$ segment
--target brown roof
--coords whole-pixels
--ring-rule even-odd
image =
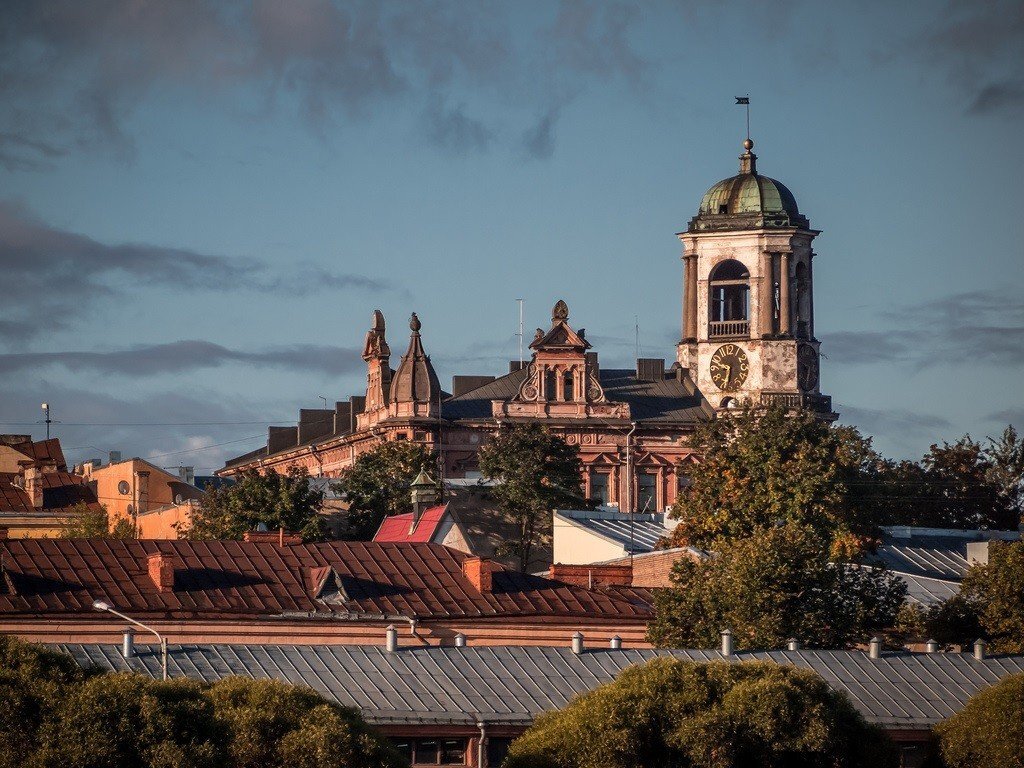
[[[83,503],[93,509],[100,507],[94,491],[83,477],[73,474],[59,471],[38,473],[37,478],[43,490],[43,503],[41,508],[34,507],[26,491],[14,483],[22,476],[17,473],[0,473],[0,512],[41,512],[56,513]]]
[[[104,600],[135,616],[149,615],[170,618],[214,618],[288,615],[292,618],[342,617],[487,618],[536,616],[649,620],[649,607],[602,592],[507,570],[494,563],[493,590],[481,594],[461,570],[467,555],[435,543],[330,542],[279,546],[276,542],[176,540],[22,539],[0,541],[5,570],[0,585],[0,616],[27,615],[61,616],[90,613],[93,600]],[[148,556],[159,552],[173,562],[175,589],[160,593],[149,576]],[[313,584],[324,585],[329,574],[323,569],[332,569],[334,589],[313,591]]]
[[[38,441],[27,441],[16,443],[8,443],[10,447],[32,459],[38,467],[42,462],[53,462],[59,470],[67,470],[66,461],[58,437],[44,440]]]

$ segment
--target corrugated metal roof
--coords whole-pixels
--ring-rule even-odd
[[[316,613],[321,617],[363,615],[439,618],[547,616],[552,617],[593,617],[637,621],[649,619],[651,610],[601,592],[508,570],[493,563],[493,590],[480,593],[463,573],[462,564],[467,554],[434,543],[331,542],[281,545],[270,541],[58,539],[13,539],[0,542],[0,553],[4,553],[4,578],[13,589],[0,589],[0,617],[16,615],[68,616],[93,613],[92,601],[105,600],[133,615],[156,614],[164,618],[204,618],[248,617],[286,614],[297,618]],[[309,593],[308,578],[312,569],[333,567],[347,599],[326,604]],[[170,559],[174,569],[175,588],[169,592],[159,592],[148,574],[148,555],[158,553]]]
[[[234,674],[260,679],[271,678],[308,686],[339,703],[360,708],[370,721],[381,723],[462,722],[528,722],[542,712],[565,706],[575,696],[612,680],[625,667],[662,656],[701,661],[722,659],[718,652],[705,650],[587,650],[577,657],[569,648],[535,647],[441,647],[402,649],[390,653],[378,646],[306,646],[208,645],[170,647],[169,674],[211,681]],[[731,661],[764,660],[813,670],[835,689],[844,692],[869,721],[892,728],[927,728],[958,711],[970,696],[1010,674],[1024,672],[1024,656],[992,657],[979,662],[968,654],[885,654],[875,661],[860,651],[803,650],[735,654]],[[126,661],[116,645],[60,645],[82,665],[108,670],[135,670],[155,677],[160,674],[160,658],[155,646],[137,646],[139,655]]]
[[[385,517],[373,538],[374,542],[395,542],[399,541],[418,542],[431,542],[445,515],[448,505],[437,505],[423,511],[420,518],[413,528],[413,512]]]
[[[585,510],[557,510],[555,515],[570,521],[580,527],[622,545],[627,552],[643,553],[652,551],[660,540],[671,532],[664,526],[664,516],[660,514],[640,514],[630,515],[622,512]],[[554,535],[558,535],[557,527]]]

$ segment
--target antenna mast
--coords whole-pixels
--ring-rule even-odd
[[[524,320],[523,315],[523,310],[524,298],[517,298],[519,314],[519,321],[517,337],[518,337],[518,346],[520,369],[524,361],[523,352],[523,324]]]

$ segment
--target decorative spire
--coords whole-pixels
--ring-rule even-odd
[[[744,154],[739,157],[740,161],[740,174],[757,174],[756,164],[757,156],[751,151],[754,145],[753,139],[748,138],[743,141],[743,146],[745,150]]]
[[[411,330],[414,334],[418,334],[422,326],[415,312],[413,312],[411,316],[409,326]]]
[[[434,406],[441,391],[438,379],[429,358],[425,353],[420,335],[421,323],[416,314],[412,313],[409,325],[411,332],[409,346],[392,380],[391,399],[392,403],[403,402],[422,403]]]
[[[569,311],[566,303],[562,300],[558,300],[554,306],[552,312],[552,321],[554,322],[567,320],[569,315]]]
[[[375,358],[385,360],[390,357],[390,351],[385,336],[385,319],[380,309],[374,310],[371,321],[371,329],[367,332],[362,356],[365,362]]]

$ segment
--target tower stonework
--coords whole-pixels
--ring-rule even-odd
[[[740,160],[740,173],[714,185],[703,197],[698,213],[678,236],[683,245],[683,323],[676,358],[715,409],[776,404],[788,407],[802,407],[831,416],[831,399],[820,394],[819,343],[814,334],[813,303],[813,241],[819,233],[799,211],[793,194],[781,183],[759,174],[751,140],[747,139]]]

